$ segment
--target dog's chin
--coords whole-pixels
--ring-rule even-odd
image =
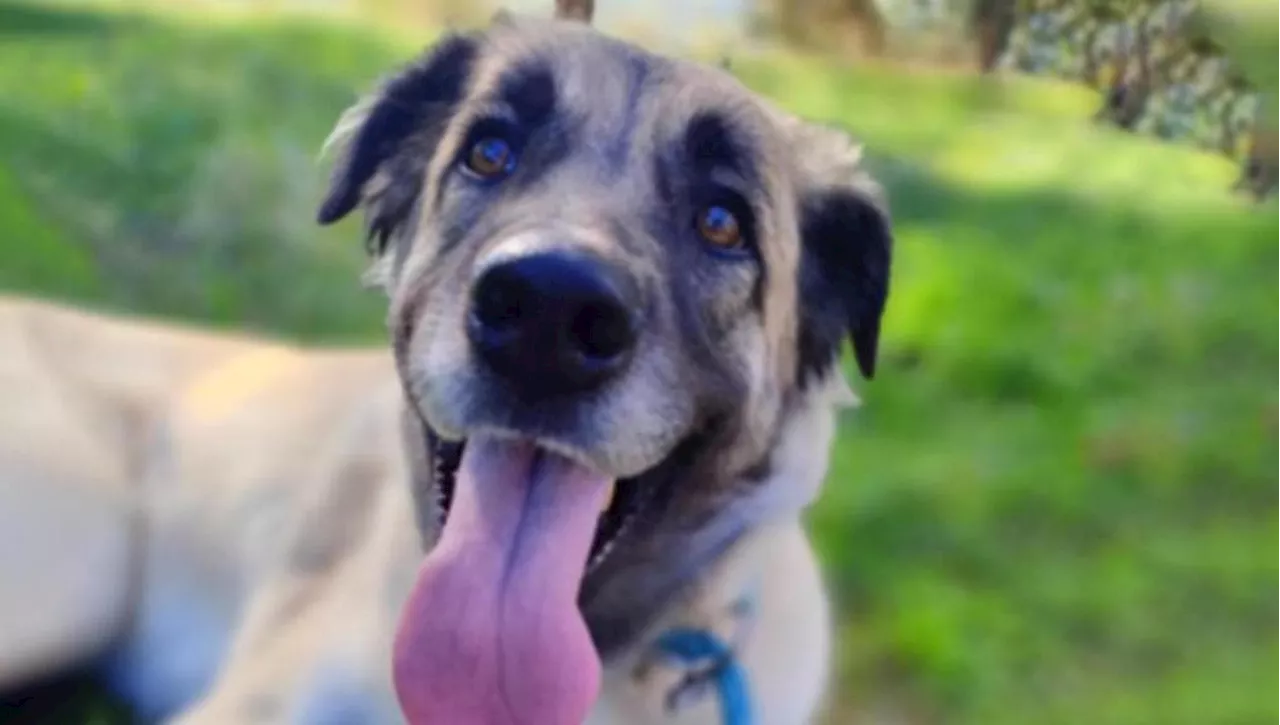
[[[601,470],[600,457],[562,439],[528,433],[508,428],[492,426],[478,426],[467,429],[460,435],[456,432],[441,434],[430,423],[426,423],[426,449],[429,455],[441,526],[447,521],[457,485],[458,471],[469,439],[481,437],[516,442],[530,442],[540,451],[566,459],[585,468],[594,470],[613,478],[611,491],[606,495],[590,550],[587,573],[597,569],[617,543],[624,538],[631,524],[649,509],[670,484],[677,462],[676,445],[634,475],[620,476],[613,471]]]

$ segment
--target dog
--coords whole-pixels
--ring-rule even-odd
[[[874,375],[893,238],[884,195],[864,170],[853,138],[775,108],[719,68],[653,54],[574,21],[501,14],[482,29],[448,34],[342,116],[331,140],[337,161],[318,215],[321,224],[363,213],[372,261],[369,278],[388,295],[390,350],[305,348],[245,335],[201,331],[16,298],[0,299],[0,526],[0,690],[77,667],[91,667],[145,719],[194,725],[240,723],[714,723],[722,714],[711,681],[731,665],[742,674],[758,723],[810,723],[825,706],[831,658],[831,616],[820,573],[800,521],[824,479],[838,409],[854,401],[838,364],[847,338],[862,375]],[[658,644],[672,631],[694,631],[726,646],[711,666],[687,666]]]

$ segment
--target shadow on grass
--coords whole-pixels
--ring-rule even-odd
[[[104,11],[81,7],[58,7],[55,3],[38,4],[29,0],[0,0],[0,37],[7,35],[26,37],[102,34],[124,28],[136,28],[152,25],[151,21],[141,15]]]

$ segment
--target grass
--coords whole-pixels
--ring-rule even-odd
[[[898,247],[879,378],[860,387],[866,405],[845,418],[826,492],[810,519],[842,616],[837,722],[854,717],[926,723],[1250,724],[1275,722],[1277,574],[1277,283],[1277,206],[1253,207],[1226,192],[1236,172],[1227,160],[1089,124],[1096,97],[1067,85],[1016,79],[998,83],[870,66],[843,69],[793,55],[734,61],[745,82],[809,117],[840,122],[863,138],[894,202]],[[354,225],[323,231],[310,222],[324,178],[313,157],[337,112],[409,51],[371,32],[312,21],[241,21],[202,28],[171,17],[43,9],[2,0],[0,15],[0,288],[319,341],[381,340],[381,300],[356,285],[362,254]]]
[[[315,157],[337,111],[354,100],[357,91],[389,68],[401,55],[373,38],[319,23],[267,22],[207,28],[133,15],[51,11],[22,4],[0,5],[0,111],[0,188],[8,192],[0,218],[9,239],[26,241],[6,248],[0,283],[11,289],[59,294],[80,301],[131,309],[145,309],[225,325],[245,325],[312,338],[367,337],[381,301],[351,284],[363,255],[350,225],[332,232],[315,227],[312,208],[325,180]]]

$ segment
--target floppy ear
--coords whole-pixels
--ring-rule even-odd
[[[344,218],[363,201],[369,204],[369,234],[381,245],[421,192],[422,170],[442,135],[446,122],[463,95],[479,42],[471,35],[451,35],[438,42],[426,54],[386,82],[379,91],[344,114],[327,145],[337,145],[341,148],[329,187],[316,217],[323,226]],[[371,181],[380,176],[387,177],[378,186],[377,201],[370,196]],[[406,152],[412,152],[412,159],[403,159]]]
[[[799,336],[799,383],[823,376],[836,359],[845,335],[851,338],[855,358],[863,375],[870,380],[875,373],[881,320],[888,294],[892,238],[890,219],[879,188],[858,167],[859,150],[847,136],[835,130],[810,127],[800,140],[809,146],[799,155],[811,182],[801,193],[799,220],[802,249],[799,277],[801,320]]]

